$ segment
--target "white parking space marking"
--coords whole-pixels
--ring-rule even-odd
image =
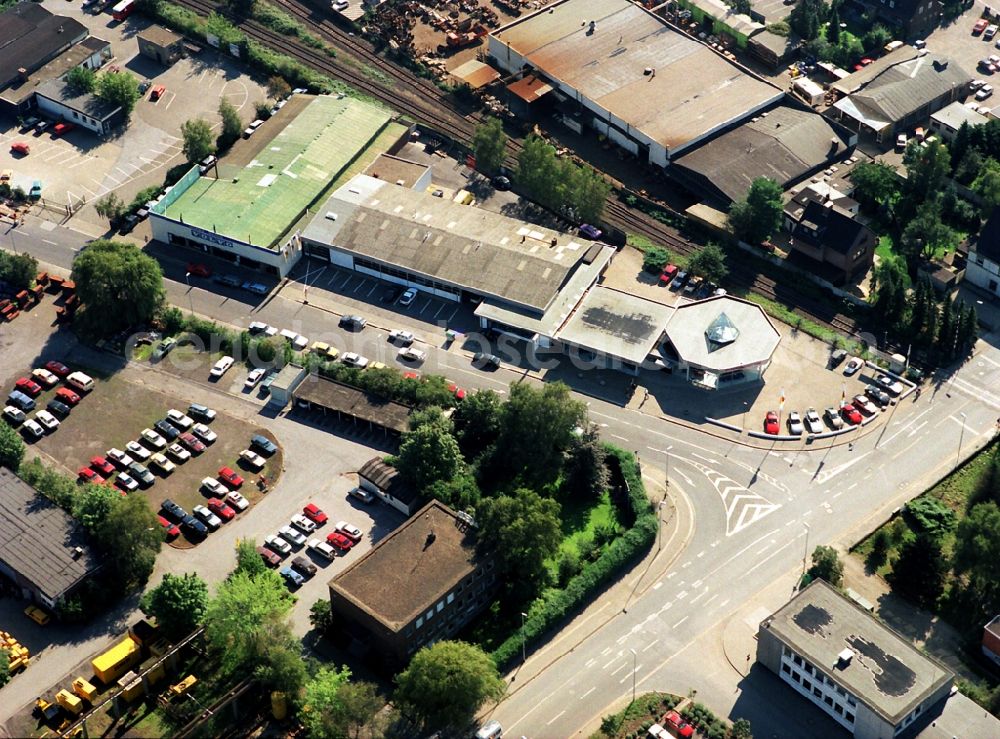
[[[168,91],[168,94],[171,96],[165,107],[165,109],[169,109],[171,104],[173,103],[177,96],[173,91]]]

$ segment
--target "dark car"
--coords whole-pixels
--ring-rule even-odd
[[[511,181],[505,176],[500,175],[493,178],[492,183],[495,189],[501,191],[508,191],[511,187]]]
[[[134,462],[128,466],[128,470],[131,474],[139,483],[145,487],[150,486],[155,483],[155,478],[146,466],[138,462]]]
[[[600,239],[603,233],[600,229],[593,225],[584,223],[579,227],[578,232],[580,236],[592,240],[596,240]]]
[[[197,420],[205,422],[211,422],[216,416],[216,412],[212,409],[200,404],[191,404],[188,408],[188,415]]]
[[[181,527],[189,536],[204,537],[208,535],[208,528],[203,522],[191,515],[186,515],[180,522]]]
[[[885,392],[873,386],[868,386],[865,390],[865,394],[868,398],[870,400],[881,407],[886,407],[891,404],[892,400],[890,396]]]
[[[180,434],[180,430],[175,427],[165,419],[161,419],[154,423],[154,429],[165,438],[169,441],[175,440]]]
[[[256,549],[259,554],[266,565],[272,567],[277,567],[282,563],[282,558],[278,554],[267,548],[259,545]]]
[[[67,405],[57,400],[53,399],[46,405],[47,409],[58,416],[64,418],[70,414],[71,408]]]
[[[293,558],[291,562],[291,567],[295,569],[307,577],[311,577],[317,573],[317,566],[303,556],[300,555]]]
[[[495,369],[499,367],[501,362],[500,358],[496,355],[483,352],[476,352],[472,360],[473,367],[482,368],[486,368]]]
[[[277,446],[268,438],[259,434],[253,436],[251,439],[251,447],[256,447],[269,456],[273,454],[277,451]]]
[[[356,331],[362,330],[367,324],[367,320],[361,316],[355,315],[343,315],[339,321],[339,326]]]
[[[177,346],[178,342],[176,338],[170,337],[160,343],[155,349],[152,354],[152,359],[156,361],[160,360],[164,357]]]
[[[674,279],[670,286],[670,290],[678,290],[682,288],[687,281],[689,276],[687,271],[680,271]]]
[[[215,283],[231,287],[239,287],[242,285],[242,281],[237,277],[233,275],[224,275],[216,274],[212,279]]]
[[[169,519],[178,522],[183,521],[189,514],[180,506],[169,499],[165,499],[161,504],[161,508]]]
[[[194,454],[199,454],[206,450],[205,445],[192,434],[188,432],[180,434],[178,438],[180,443],[191,452]]]
[[[847,352],[843,349],[837,349],[832,352],[829,358],[828,366],[831,369],[835,368],[841,364],[847,357]]]
[[[47,361],[44,368],[61,378],[66,377],[70,372],[69,367],[57,361]]]
[[[399,298],[402,293],[402,288],[391,288],[384,292],[379,301],[384,304],[390,304],[395,302]]]

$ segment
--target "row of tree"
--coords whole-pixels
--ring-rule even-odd
[[[289,615],[295,599],[286,588],[279,574],[264,565],[252,540],[240,540],[237,545],[237,566],[211,597],[206,583],[198,574],[165,575],[161,583],[144,594],[140,604],[144,612],[156,618],[166,636],[177,640],[203,626],[205,641],[220,678],[233,682],[251,674],[265,690],[283,692],[310,739],[336,739],[358,735],[363,728],[368,735],[381,735],[392,725],[412,720],[427,730],[466,727],[485,700],[502,698],[505,686],[493,662],[479,648],[460,642],[439,642],[416,653],[407,668],[396,677],[396,688],[392,696],[395,708],[385,710],[386,700],[373,683],[353,680],[347,667],[322,666],[314,660],[303,660],[301,643],[292,632]],[[314,621],[322,621],[329,612],[329,601],[318,601],[313,607]]]
[[[901,338],[909,341],[917,348],[927,350],[939,360],[947,363],[969,355],[978,336],[978,321],[975,306],[949,300],[939,302],[928,277],[922,274],[913,290],[908,290],[909,280],[898,261],[886,258],[875,270],[873,276],[873,306],[875,314],[886,328]]]
[[[729,209],[728,220],[731,229],[737,238],[747,243],[756,245],[761,244],[780,229],[783,215],[782,188],[776,181],[767,177],[758,177],[753,180],[745,198],[734,202]]]
[[[518,158],[518,165],[515,179],[526,195],[540,204],[573,220],[580,222],[599,223],[606,202],[612,188],[600,173],[588,166],[577,164],[569,158],[558,156],[555,148],[539,136],[531,135],[525,141]]]

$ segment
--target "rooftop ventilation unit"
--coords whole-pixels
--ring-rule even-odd
[[[838,654],[837,661],[837,669],[846,669],[850,664],[853,657],[853,650],[846,648]]]

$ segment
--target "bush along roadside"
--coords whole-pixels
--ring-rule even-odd
[[[595,594],[625,568],[645,554],[650,548],[656,536],[658,522],[643,485],[639,465],[632,453],[610,444],[604,444],[612,470],[612,480],[616,479],[616,467],[621,473],[620,483],[611,495],[623,512],[622,521],[634,519],[634,524],[617,539],[609,544],[597,560],[588,564],[561,589],[551,588],[542,593],[528,608],[523,630],[513,634],[490,655],[501,669],[521,652],[523,638],[526,644],[532,645],[565,619],[591,600]]]

